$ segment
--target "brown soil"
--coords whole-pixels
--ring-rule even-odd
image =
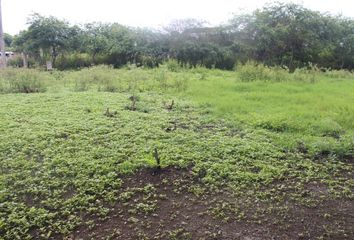
[[[316,197],[322,196],[322,200],[308,207],[289,200],[273,201],[260,201],[247,194],[247,198],[240,194],[236,197],[226,190],[209,190],[197,179],[191,174],[190,170],[171,168],[167,168],[158,172],[151,170],[143,170],[131,176],[123,177],[122,193],[107,219],[90,218],[95,224],[90,226],[84,225],[77,229],[68,239],[170,239],[223,239],[227,240],[236,239],[248,240],[267,239],[354,239],[354,202],[349,200],[335,200],[331,198],[326,198],[327,191],[326,187],[316,183],[310,183],[305,189]]]

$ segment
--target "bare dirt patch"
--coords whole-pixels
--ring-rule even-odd
[[[228,191],[217,189],[212,190],[204,185],[200,180],[193,175],[190,169],[167,168],[157,172],[153,170],[142,170],[133,175],[123,177],[123,184],[120,196],[108,217],[104,221],[97,218],[88,218],[90,224],[81,225],[68,239],[201,239],[241,239],[245,240],[268,239],[354,239],[354,202],[350,200],[324,199],[310,207],[291,201],[260,201],[249,196],[245,197],[239,194],[236,196]],[[314,197],[320,190],[321,195],[327,193],[325,187],[312,182],[306,187],[308,191],[315,191]]]

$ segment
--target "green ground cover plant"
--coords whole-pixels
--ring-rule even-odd
[[[293,208],[282,204],[288,202],[307,207],[320,206],[322,201],[353,201],[354,99],[354,78],[350,72],[329,72],[300,70],[292,74],[280,69],[265,68],[270,77],[266,78],[252,73],[252,80],[245,82],[243,74],[266,67],[250,64],[234,71],[213,70],[202,68],[176,69],[166,66],[153,69],[143,69],[132,66],[117,70],[104,65],[77,71],[55,72],[9,69],[0,73],[0,150],[0,239],[54,239],[71,238],[82,225],[93,231],[99,227],[98,222],[115,219],[111,214],[117,212],[117,217],[130,226],[139,226],[135,238],[143,239],[146,219],[158,214],[164,200],[186,192],[207,206],[205,212],[226,223],[232,218],[265,224],[264,215],[277,214],[272,221],[279,221]],[[127,176],[139,176],[141,169],[152,169],[152,176],[162,176],[157,182],[127,186]],[[353,229],[338,220],[337,229],[319,230],[316,237],[330,236],[354,237]],[[184,226],[176,226],[160,239],[193,239],[193,233]],[[164,178],[166,172],[185,171],[189,177]],[[121,228],[113,229],[101,238],[122,236]],[[333,212],[324,212],[323,219],[330,219]],[[216,230],[205,235],[216,237],[220,235]],[[117,201],[121,209],[128,209],[126,215],[116,208]],[[188,200],[180,202],[174,197],[174,207]],[[176,212],[169,217],[178,219],[180,213]],[[166,192],[169,186],[173,186],[172,193]],[[214,194],[226,197],[217,199]],[[98,239],[93,235],[84,238]]]

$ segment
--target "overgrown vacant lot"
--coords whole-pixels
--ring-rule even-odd
[[[169,69],[164,66],[155,70],[129,69],[114,70],[103,66],[75,72],[60,72],[46,73],[34,71],[7,70],[0,74],[0,140],[0,239],[311,239],[354,239],[354,156],[354,78],[350,73],[305,71],[288,74],[281,70],[260,69],[260,76],[251,65],[234,72],[202,69]]]

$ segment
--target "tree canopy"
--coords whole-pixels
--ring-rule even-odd
[[[71,67],[66,64],[62,65],[67,59],[78,57],[86,59],[84,65],[101,64],[109,64],[118,67],[130,62],[142,66],[153,67],[168,59],[175,59],[182,65],[194,67],[200,65],[210,68],[233,69],[236,62],[256,61],[271,66],[277,65],[287,67],[292,71],[296,68],[314,65],[324,68],[339,69],[343,68],[351,70],[354,68],[354,20],[340,16],[334,16],[306,9],[302,5],[294,4],[274,3],[250,13],[234,15],[227,24],[211,28],[205,21],[194,19],[185,19],[175,20],[160,30],[152,29],[131,28],[115,23],[109,24],[96,22],[78,26],[71,26],[67,21],[35,14],[30,17],[28,30],[22,32],[13,38],[7,35],[6,43],[18,51],[24,51],[39,62],[50,59],[59,67]],[[60,61],[56,63],[58,56]]]

